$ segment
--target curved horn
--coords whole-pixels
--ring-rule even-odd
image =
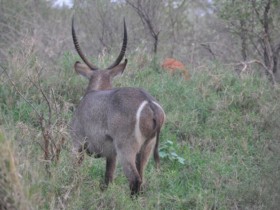
[[[98,70],[98,67],[92,64],[88,61],[83,53],[80,48],[77,37],[75,32],[74,25],[74,15],[72,18],[72,36],[74,45],[76,50],[80,57],[91,70]]]
[[[125,54],[127,43],[127,31],[125,19],[124,20],[124,34],[122,47],[118,57],[117,58],[114,63],[110,65],[107,69],[111,69],[118,65],[121,61],[123,58]]]

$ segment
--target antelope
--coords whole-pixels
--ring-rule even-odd
[[[190,79],[190,75],[188,71],[182,62],[179,61],[173,58],[167,58],[163,61],[162,66],[162,68],[169,72],[170,74],[174,75],[175,72],[178,71],[182,73],[185,80],[189,80]]]
[[[100,69],[89,61],[83,53],[79,45],[74,26],[74,16],[72,19],[72,36],[74,45],[77,52],[85,64],[78,61],[74,64],[74,68],[77,73],[87,78],[89,81],[86,91],[75,111],[71,123],[71,134],[73,141],[73,151],[77,155],[80,164],[83,160],[84,156],[84,151],[89,155],[106,158],[105,185],[106,186],[113,181],[116,164],[117,159],[118,159],[129,182],[131,195],[136,195],[140,192],[143,179],[143,175],[145,167],[153,149],[156,167],[159,168],[159,156],[158,152],[159,136],[161,128],[165,120],[165,114],[163,109],[156,99],[143,89],[130,87],[112,88],[112,81],[116,76],[122,74],[127,64],[127,58],[121,63],[125,54],[127,43],[127,30],[125,20],[124,21],[124,31],[122,47],[118,56],[114,62],[108,67],[104,69]]]

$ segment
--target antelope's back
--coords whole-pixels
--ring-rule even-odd
[[[119,88],[112,96],[110,106],[108,116],[110,116],[110,121],[108,121],[108,129],[112,136],[124,135],[120,137],[128,139],[132,134],[134,137],[139,134],[136,133],[141,132],[141,137],[143,141],[151,137],[154,132],[156,127],[155,123],[159,123],[158,127],[161,127],[164,121],[165,115],[163,110],[154,98],[150,94],[143,90],[138,88]],[[138,142],[141,144],[144,142]]]
[[[107,135],[113,137],[118,136],[126,138],[130,135],[132,135],[135,130],[137,114],[141,105],[146,102],[147,103],[143,108],[139,114],[140,120],[140,125],[143,129],[145,128],[154,127],[154,114],[148,102],[153,102],[157,103],[155,99],[150,94],[143,90],[138,88],[118,88],[110,90],[98,91],[94,91],[90,92],[85,95],[76,109],[71,125],[74,134],[80,138],[83,138],[93,136],[101,138],[102,136]],[[165,117],[162,108],[158,107],[158,108],[162,114],[161,118]],[[163,123],[163,119],[161,119],[161,124]]]

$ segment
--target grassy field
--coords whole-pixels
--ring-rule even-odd
[[[70,53],[64,54],[57,66],[43,66],[31,51],[25,50],[11,53],[11,58],[1,75],[0,90],[0,209],[148,209],[196,209],[200,210],[215,209],[277,209],[280,204],[280,128],[280,91],[278,86],[273,87],[268,81],[254,73],[246,73],[240,76],[236,75],[230,66],[224,66],[209,62],[202,68],[192,69],[192,80],[184,81],[179,74],[172,77],[160,69],[156,72],[147,62],[140,71],[137,57],[128,57],[129,63],[122,77],[115,80],[115,87],[126,86],[143,87],[158,99],[164,108],[168,118],[161,134],[160,148],[161,162],[161,170],[157,172],[152,159],[145,172],[145,191],[136,199],[130,199],[128,183],[119,166],[116,171],[116,178],[113,184],[105,191],[100,190],[100,184],[103,179],[105,168],[105,160],[87,157],[80,168],[73,167],[71,153],[71,140],[68,134],[68,124],[76,105],[82,96],[87,81],[74,74],[73,64],[78,58]],[[100,66],[106,65],[111,58],[105,58],[105,61],[99,61]],[[49,139],[49,154],[46,154],[46,139]]]

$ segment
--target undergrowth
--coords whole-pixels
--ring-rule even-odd
[[[105,170],[105,160],[87,157],[80,168],[73,167],[71,152],[71,140],[68,134],[68,124],[75,106],[82,96],[87,82],[73,73],[73,64],[78,58],[70,53],[65,54],[55,67],[46,67],[36,60],[33,53],[27,54],[19,51],[11,53],[12,57],[1,74],[0,87],[1,128],[0,139],[0,181],[1,185],[0,198],[0,209],[211,209],[277,209],[280,198],[279,194],[280,132],[280,109],[279,88],[273,86],[264,78],[252,73],[240,77],[227,67],[210,62],[207,68],[192,72],[192,78],[187,82],[178,75],[172,76],[163,71],[154,71],[147,62],[141,70],[137,67],[137,56],[129,58],[129,63],[123,75],[114,82],[116,87],[126,86],[141,87],[145,89],[158,99],[168,116],[160,137],[161,170],[157,172],[151,160],[145,172],[144,192],[136,199],[130,199],[127,181],[120,167],[116,171],[116,178],[113,184],[105,191],[100,190]],[[57,142],[64,138],[58,160],[44,159],[44,139],[40,122],[43,115],[47,120],[50,106],[52,110],[49,131],[52,138],[50,143],[57,146]],[[46,94],[47,101],[42,92]]]

